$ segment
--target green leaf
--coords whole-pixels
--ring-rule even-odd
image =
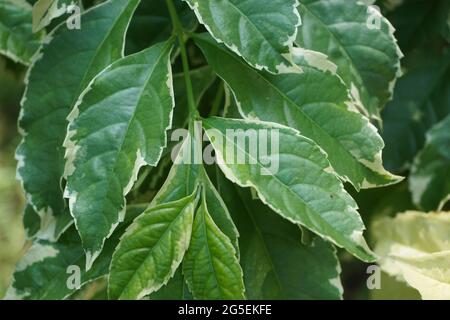
[[[207,175],[206,171],[202,169],[203,172],[201,178],[205,192],[205,199],[207,207],[207,210],[211,217],[214,222],[217,226],[231,242],[236,252],[237,257],[239,258],[239,246],[238,242],[239,234],[235,225],[226,206],[221,197]]]
[[[330,166],[325,153],[312,141],[302,136],[296,130],[273,123],[215,118],[209,118],[203,122],[208,136],[216,152],[218,163],[227,178],[243,187],[251,187],[255,188],[260,198],[276,212],[292,222],[302,225],[321,236],[344,248],[359,258],[365,261],[373,261],[374,256],[368,247],[363,237],[364,225],[357,211],[357,205],[344,189],[342,184]],[[252,144],[262,143],[254,140],[266,132],[267,140],[272,149],[267,148],[268,154],[262,154],[261,149],[258,156],[250,149]],[[249,149],[237,139],[226,134],[227,129],[237,133],[246,134],[249,141]],[[243,164],[235,160],[237,151],[248,160]],[[226,150],[237,150],[234,155]]]
[[[172,155],[172,159],[175,159],[174,164],[171,169],[165,182],[157,194],[152,201],[150,207],[154,206],[179,200],[192,194],[197,189],[201,167],[197,164],[191,164],[186,162],[185,159],[190,159],[191,155],[197,152],[194,148],[198,148],[198,144],[196,142],[201,141],[196,137],[190,137],[179,144],[181,144],[178,148],[174,148]]]
[[[415,204],[424,210],[429,211],[436,210],[440,211],[450,199],[450,114],[444,120],[433,127],[427,134],[426,143],[424,148],[417,156],[413,164],[409,181],[409,185],[413,198]]]
[[[110,299],[139,299],[156,291],[168,282],[180,264],[189,245],[196,202],[196,191],[193,194],[180,200],[151,207],[135,220],[122,238],[113,256],[110,270],[108,291]]]
[[[118,243],[120,235],[124,232],[126,226],[137,216],[145,210],[145,206],[131,206],[127,208],[127,217],[125,223],[115,231],[113,235],[105,244],[105,249],[89,271],[84,271],[85,261],[85,254],[83,250],[79,236],[75,228],[69,229],[60,239],[57,243],[44,240],[37,240],[31,247],[19,262],[14,273],[12,283],[5,298],[11,299],[49,300],[65,299],[78,290],[73,285],[71,277],[78,275],[72,271],[79,267],[80,282],[80,286],[106,275],[108,272],[109,266],[114,249]]]
[[[39,0],[34,3],[32,13],[32,28],[34,33],[44,28],[50,24],[52,20],[57,18],[67,13],[67,10],[70,5],[79,5],[81,1],[73,0]]]
[[[103,242],[123,219],[125,204],[125,197],[131,189],[141,167],[147,165],[156,166],[166,145],[166,130],[170,128],[174,99],[170,55],[174,42],[170,40],[119,60],[106,69],[92,81],[69,116],[70,123],[64,145],[66,149],[66,163],[65,176],[67,180],[65,195],[69,200],[70,210],[80,234],[87,256],[87,270],[101,251]]]
[[[450,51],[437,54],[433,48],[417,51],[409,56],[406,65],[408,69],[398,83],[394,100],[387,106],[382,115],[384,126],[382,135],[386,145],[383,156],[386,167],[396,172],[400,172],[408,168],[416,155],[423,147],[425,143],[425,134],[432,126],[446,117],[450,112]]]
[[[198,164],[192,164],[191,160],[195,152],[199,152],[197,144],[199,140],[198,133],[194,133],[194,135],[187,138],[179,148],[179,152],[175,159],[174,164],[163,186],[153,200],[150,206],[154,206],[183,198],[192,193],[195,189],[197,183],[201,182],[205,189],[206,199],[210,214],[214,222],[231,241],[237,256],[239,256],[238,239],[238,232],[224,203],[214,186],[211,182],[202,166]],[[166,288],[162,297],[169,297],[172,299],[185,298],[190,296],[186,293],[187,289],[185,287],[180,297],[179,291],[173,292],[173,287],[179,288],[181,285],[178,280],[171,279]],[[154,299],[154,294],[149,298]],[[176,285],[171,283],[176,281]],[[156,297],[160,296],[157,293]]]
[[[17,62],[27,65],[31,64],[31,59],[33,55],[37,50],[44,35],[44,32],[34,33],[32,31],[31,19],[32,15],[32,7],[24,0],[3,0],[0,4],[0,53]]]
[[[250,190],[245,190],[234,186],[220,174],[218,178],[219,189],[237,224],[240,232],[241,264],[243,269],[247,298],[252,299],[342,299],[342,286],[340,282],[340,266],[334,249],[330,244],[315,236],[311,245],[303,245],[301,239],[301,232],[299,228],[280,217],[260,201],[252,197]]]
[[[199,20],[219,43],[224,43],[228,48],[244,58],[248,63],[259,70],[265,69],[273,73],[285,72],[293,69],[290,63],[290,52],[297,33],[296,29],[301,23],[300,16],[297,9],[298,0],[252,0],[248,1],[230,0],[185,0],[195,12]]]
[[[18,160],[18,176],[22,182],[28,200],[41,219],[56,220],[57,216],[67,213],[68,209],[64,200],[61,184],[64,167],[64,152],[63,143],[67,127],[66,117],[75,104],[79,96],[94,77],[98,73],[114,61],[122,57],[125,31],[139,0],[124,1],[111,0],[85,12],[82,16],[82,28],[78,30],[69,30],[64,22],[49,35],[29,71],[26,91],[24,95],[19,125],[23,140],[15,153]],[[57,222],[48,224],[53,228]]]
[[[376,9],[356,0],[302,0],[299,8],[303,23],[297,36],[297,42],[299,46],[324,53],[338,66],[338,73],[349,87],[354,98],[362,102],[365,109],[364,113],[376,119],[380,119],[379,112],[392,97],[396,79],[401,75],[400,60],[403,56],[394,37],[394,29],[388,20],[383,17]]]
[[[392,175],[383,168],[381,161],[381,154],[384,144],[375,127],[363,116],[353,110],[354,103],[341,79],[332,73],[333,65],[323,55],[313,52],[299,49],[294,51],[294,61],[302,67],[304,73],[294,74],[271,75],[251,69],[240,59],[221,46],[215,44],[209,37],[197,36],[196,41],[219,76],[224,79],[233,91],[241,113],[247,118],[275,122],[295,128],[305,136],[315,141],[327,154],[331,164],[343,181],[349,181],[358,189],[391,184],[399,181],[399,177]]]
[[[173,165],[167,177],[165,182],[153,200],[148,209],[155,207],[159,205],[174,202],[189,196],[196,190],[198,184],[200,171],[200,165],[190,164],[186,164],[182,162],[183,157],[193,151],[195,138],[185,140],[179,148],[177,153],[173,155],[175,160]],[[169,299],[171,300],[192,299],[181,271],[181,265],[178,270],[172,278],[163,286],[157,291],[150,294],[149,299]]]
[[[189,288],[195,299],[204,299],[213,300],[221,299],[226,300],[245,299],[245,291],[242,270],[237,259],[235,250],[230,240],[219,228],[214,222],[208,211],[206,200],[205,190],[203,192],[201,204],[196,214],[192,230],[192,236],[190,244],[183,263],[183,273],[186,279]]]
[[[23,221],[26,233],[27,239],[38,239],[47,240],[51,242],[59,240],[59,238],[74,222],[72,217],[68,211],[65,211],[55,217],[49,215],[45,215],[41,216],[37,214],[33,207],[28,203],[24,211]]]
[[[394,218],[387,218],[377,221],[373,226],[373,232],[376,242],[375,252],[380,256],[379,263],[384,272],[405,282],[419,291],[423,299],[441,299],[446,300],[450,299],[450,268],[448,262],[450,258],[449,232],[450,224],[450,212],[432,213],[428,214],[420,212],[410,211],[398,215]]]
[[[26,204],[23,215],[23,225],[25,230],[26,238],[28,239],[32,239],[39,231],[41,227],[41,221],[39,216],[34,210],[31,205],[27,204]]]

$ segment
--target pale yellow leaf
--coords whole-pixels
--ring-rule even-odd
[[[394,218],[384,218],[375,222],[373,226],[373,231],[376,241],[375,251],[380,257],[379,263],[384,272],[405,282],[419,291],[423,299],[450,299],[450,212],[428,213],[409,211],[398,215]]]

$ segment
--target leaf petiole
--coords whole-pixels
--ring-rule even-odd
[[[185,44],[186,38],[185,33],[182,26],[175,7],[172,0],[166,0],[166,2],[172,22],[173,26],[173,33],[178,37],[178,41],[180,46],[180,52],[182,60],[183,70],[184,75],[187,94],[189,110],[189,116],[190,120],[198,117],[198,113],[194,95],[193,91],[192,82],[190,75],[190,70],[188,57],[186,48]]]

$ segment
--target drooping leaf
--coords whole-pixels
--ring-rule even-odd
[[[122,56],[124,35],[126,29],[139,0],[122,1],[118,0],[110,0],[82,14],[82,29],[70,31],[64,22],[50,34],[29,71],[26,92],[22,101],[22,108],[19,123],[22,141],[15,154],[18,160],[18,176],[22,182],[29,202],[43,220],[49,220],[48,228],[55,228],[57,217],[68,212],[61,186],[60,186],[64,168],[64,152],[63,143],[67,127],[66,118],[81,93],[98,72]]]
[[[105,243],[105,249],[89,271],[85,271],[85,256],[78,233],[74,227],[68,230],[60,239],[57,243],[44,240],[37,240],[22,258],[19,262],[14,273],[12,283],[5,298],[12,299],[47,300],[64,299],[68,297],[78,290],[76,277],[80,275],[79,284],[80,286],[106,275],[107,275],[112,254],[117,243],[126,226],[136,217],[145,210],[144,206],[139,205],[127,207],[127,216],[124,224],[114,232],[113,236]]]
[[[413,164],[409,181],[409,185],[413,198],[414,203],[424,210],[428,211],[437,210],[442,210],[446,202],[450,200],[450,114],[444,120],[433,127],[427,134],[426,143],[424,148],[417,156]]]
[[[113,256],[110,270],[108,291],[110,299],[139,299],[156,291],[168,282],[180,264],[189,245],[196,202],[196,191],[192,195],[179,200],[151,207],[135,220],[122,238]]]
[[[296,28],[301,24],[300,16],[297,10],[298,0],[252,0],[248,1],[232,0],[185,0],[195,12],[198,19],[218,42],[223,43],[231,50],[244,58],[249,64],[258,69],[265,69],[273,73],[285,72],[286,70],[293,69],[290,63],[290,51],[297,34]]]
[[[192,236],[190,244],[183,263],[183,274],[195,299],[201,299],[217,300],[219,299],[228,300],[245,299],[245,291],[242,270],[237,259],[235,250],[230,240],[220,229],[215,223],[208,210],[205,192],[204,190],[200,206],[197,211],[192,229]]]
[[[125,196],[130,190],[137,177],[140,168],[145,165],[156,166],[166,145],[166,130],[171,127],[172,112],[174,105],[174,99],[170,57],[174,41],[170,40],[151,47],[139,53],[128,56],[115,62],[92,81],[69,116],[70,121],[67,137],[64,143],[67,158],[65,173],[67,180],[65,195],[69,200],[70,210],[80,234],[87,256],[87,269],[101,251],[104,240],[108,237],[123,218],[125,203]]]
[[[32,7],[24,0],[4,0],[0,2],[0,53],[17,62],[27,65],[31,63],[31,59],[33,55],[37,50],[44,35],[44,32],[33,33],[31,21],[32,13]]]
[[[354,98],[361,101],[367,115],[376,119],[380,118],[379,112],[392,97],[396,79],[401,74],[400,65],[401,53],[394,36],[394,29],[388,20],[383,17],[374,7],[365,5],[363,2],[355,0],[302,0],[299,8],[302,18],[302,25],[297,36],[297,43],[302,47],[324,53],[338,66],[338,73],[349,87]]]
[[[333,65],[322,55],[309,51],[295,50],[293,60],[302,66],[303,74],[294,74],[272,75],[256,71],[246,66],[242,60],[204,36],[200,36],[195,38],[215,70],[227,83],[234,93],[241,113],[248,118],[254,118],[286,125],[298,130],[305,136],[315,141],[328,155],[330,163],[343,180],[351,182],[357,189],[384,185],[399,182],[399,177],[393,176],[383,168],[381,161],[381,152],[384,144],[376,129],[366,118],[350,109],[354,104],[345,86],[338,77],[331,72]]]
[[[237,224],[240,232],[241,263],[244,273],[244,277],[247,298],[252,299],[341,299],[343,290],[340,281],[340,266],[334,249],[331,245],[316,236],[310,246],[302,244],[300,228],[283,219],[257,199],[253,198],[249,190],[240,189],[234,186],[221,175],[218,176],[219,189]]]
[[[331,168],[324,152],[312,141],[302,136],[296,130],[273,123],[215,118],[210,118],[203,121],[207,134],[216,152],[218,163],[227,178],[243,187],[251,187],[255,188],[261,200],[272,208],[277,213],[294,223],[302,225],[321,236],[344,248],[359,258],[365,261],[372,261],[374,257],[363,238],[364,225],[357,211],[357,205],[343,187],[341,182]],[[257,145],[264,141],[270,145],[265,150]],[[232,130],[237,136],[227,134],[227,130]],[[243,162],[239,157],[247,160]]]
[[[375,252],[380,256],[379,264],[383,270],[390,275],[402,280],[420,292],[423,299],[450,299],[450,269],[449,265],[450,251],[449,231],[450,227],[450,213],[444,212],[427,214],[420,212],[409,211],[398,215],[394,218],[385,218],[375,223],[373,229],[376,242]]]
[[[446,117],[450,112],[450,52],[438,53],[431,49],[417,51],[410,55],[407,61],[407,69],[404,75],[397,84],[394,100],[387,106],[382,115],[384,125],[382,135],[386,145],[383,155],[383,160],[387,168],[396,172],[401,172],[409,167],[417,153],[423,148],[425,141],[425,135],[429,128]]]

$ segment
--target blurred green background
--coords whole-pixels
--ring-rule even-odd
[[[24,233],[22,223],[22,212],[24,204],[23,194],[20,185],[15,177],[16,162],[14,158],[15,149],[19,141],[17,130],[17,119],[19,111],[19,104],[23,89],[23,79],[25,71],[24,67],[18,65],[0,56],[0,297],[4,293],[9,283],[11,273],[17,260],[20,256],[24,242]]]

